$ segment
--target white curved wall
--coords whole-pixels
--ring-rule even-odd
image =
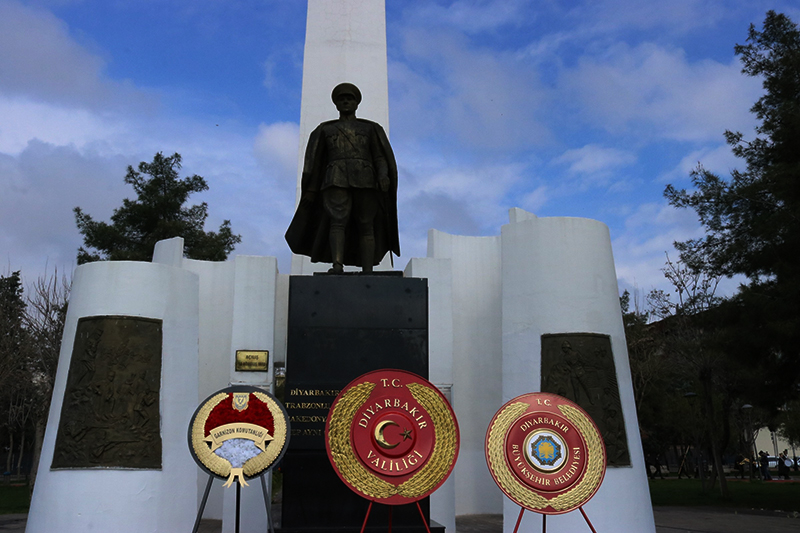
[[[502,347],[500,342],[501,328],[501,237],[478,237],[456,236],[431,229],[429,233],[428,256],[435,259],[449,259],[452,266],[452,384],[452,404],[458,420],[461,437],[459,457],[453,472],[455,484],[455,514],[499,513],[502,506],[502,494],[494,483],[486,467],[484,456],[484,441],[486,429],[497,408],[502,404]],[[438,366],[438,354],[431,350],[431,368]],[[431,329],[431,337],[439,333]],[[432,296],[438,291],[431,289]],[[438,319],[432,316],[431,323]]]
[[[513,531],[520,508],[504,497],[489,476],[484,457],[484,437],[489,421],[500,406],[520,394],[539,391],[541,380],[541,338],[542,334],[593,333],[608,335],[611,340],[632,466],[608,469],[603,485],[585,509],[597,530],[654,532],[654,523],[638,429],[615,271],[608,228],[600,222],[588,219],[559,217],[541,218],[517,208],[510,210],[510,224],[503,226],[500,237],[455,236],[433,230],[429,232],[428,257],[436,260],[450,259],[452,275],[430,278],[431,285],[444,279],[451,284],[452,306],[431,305],[431,323],[448,317],[435,317],[435,313],[451,313],[452,329],[452,357],[453,403],[461,429],[462,449],[454,472],[456,515],[504,512],[504,531]],[[578,511],[548,519],[559,532],[589,530]],[[541,531],[541,516],[527,512],[521,527],[528,531]],[[439,365],[440,354],[431,350],[431,368]],[[439,333],[432,330],[432,340]]]
[[[196,491],[197,467],[188,451],[186,433],[190,419],[197,405],[198,387],[198,277],[187,271],[165,265],[135,262],[97,262],[78,267],[75,272],[51,407],[37,478],[26,529],[27,533],[84,533],[88,531],[124,533],[143,533],[187,530],[194,521],[197,509]],[[83,470],[50,470],[78,319],[82,317],[104,315],[139,316],[163,320],[161,395],[162,470],[87,469]]]
[[[231,384],[247,384],[270,390],[272,385],[272,365],[276,360],[285,361],[286,325],[288,318],[288,276],[279,277],[276,258],[269,257],[236,255],[231,261],[217,262],[183,258],[184,243],[182,238],[178,237],[157,242],[153,262],[179,267],[199,276],[199,392],[197,404],[214,392]],[[223,532],[233,531],[235,522],[235,490],[222,489],[222,482],[214,482],[202,517],[223,520]],[[260,487],[245,491],[241,493],[242,533],[265,531],[267,526],[265,509]],[[240,349],[268,350],[270,369],[266,372],[236,372],[235,367],[235,352]],[[197,507],[200,504],[209,476],[197,468]]]
[[[503,332],[503,403],[521,394],[541,390],[541,335],[546,334],[577,333],[594,333],[610,335],[632,466],[609,468],[598,492],[584,508],[597,531],[617,531],[654,532],[654,523],[638,427],[626,344],[619,302],[619,294],[608,228],[605,224],[591,219],[561,217],[519,219],[502,227]],[[554,531],[579,531],[587,527],[581,515],[577,512],[551,517],[548,521]],[[504,504],[504,531],[512,532],[520,508],[507,499]],[[540,531],[541,517],[528,512],[521,527],[528,531]]]

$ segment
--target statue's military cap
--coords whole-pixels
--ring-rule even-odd
[[[356,101],[360,104],[362,99],[362,96],[360,91],[354,84],[345,82],[337,85],[333,90],[331,96],[332,100],[335,102],[338,96],[342,94],[349,94],[355,97]]]

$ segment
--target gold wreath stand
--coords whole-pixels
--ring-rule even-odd
[[[338,397],[326,427],[326,438],[333,453],[330,456],[334,469],[354,486],[362,485],[366,488],[352,490],[370,501],[360,533],[364,533],[375,497],[386,497],[396,494],[412,497],[416,497],[427,492],[448,476],[456,459],[459,441],[457,424],[453,415],[442,396],[420,383],[410,383],[406,385],[413,396],[430,414],[437,433],[437,441],[431,458],[426,466],[408,481],[396,487],[370,473],[359,463],[349,438],[350,423],[357,411],[370,395],[376,384],[371,382],[365,382],[349,388]],[[427,533],[432,533],[417,498],[415,502]],[[388,532],[392,531],[392,510],[394,505],[388,503],[389,511]]]
[[[229,392],[235,392],[236,388],[232,387],[218,392],[207,399],[198,409],[194,416],[189,429],[190,445],[195,456],[203,459],[202,463],[209,473],[209,477],[192,532],[197,533],[215,475],[223,478],[229,476],[228,480],[224,486],[229,487],[232,482],[236,482],[235,511],[235,533],[239,533],[241,483],[247,484],[243,476],[258,472],[264,500],[269,533],[274,533],[270,509],[271,495],[265,480],[265,476],[272,473],[272,466],[259,472],[266,464],[274,465],[285,450],[289,433],[288,423],[285,411],[272,396],[254,388],[246,387],[242,389],[253,394],[260,400],[268,405],[273,413],[282,412],[283,416],[274,416],[275,426],[273,444],[268,451],[250,459],[240,469],[232,469],[230,463],[217,456],[204,444],[204,432],[198,420],[205,420],[216,406],[228,397]]]
[[[578,509],[581,513],[587,524],[593,533],[597,533],[585,512],[582,506],[579,506]],[[520,505],[520,511],[513,533],[517,533],[520,524],[524,513],[526,509]],[[542,533],[546,533],[546,520],[547,514],[543,513],[539,513],[542,515]]]
[[[423,523],[426,529],[427,533],[431,533],[430,528],[419,503],[419,500],[414,502],[418,509]],[[364,533],[373,504],[374,503],[371,499],[366,514],[360,533]],[[392,510],[395,505],[388,505],[389,509],[388,528],[388,533],[391,533],[392,529]]]
[[[574,488],[551,500],[531,491],[515,480],[510,471],[501,472],[500,479],[494,478],[505,495],[520,506],[520,512],[513,533],[517,533],[525,510],[530,510],[542,515],[542,533],[546,533],[546,521],[547,513],[535,511],[547,505],[566,510],[577,501],[588,496],[584,503],[591,498],[591,493],[601,484],[605,468],[605,447],[598,431],[587,415],[580,410],[568,405],[562,405],[558,408],[564,416],[582,430],[583,436],[587,442],[589,450],[593,451],[589,464],[590,473]],[[495,417],[493,424],[487,431],[488,463],[491,469],[492,464],[500,465],[506,463],[500,442],[511,424],[528,409],[528,403],[512,401],[502,408]],[[582,506],[577,506],[592,533],[597,533]],[[533,507],[529,509],[519,503],[518,498]],[[509,493],[513,494],[517,499],[509,497]]]
[[[273,468],[269,468],[260,475],[259,475],[264,499],[269,533],[274,533],[270,508],[271,497],[265,479],[265,475],[271,474]],[[210,474],[198,512],[192,533],[198,533],[201,520],[213,482],[215,476]],[[240,498],[241,484],[237,478],[236,482],[235,526],[235,533],[240,533]]]

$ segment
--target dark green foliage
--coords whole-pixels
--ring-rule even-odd
[[[20,271],[16,271],[7,276],[0,276],[0,320],[3,326],[2,333],[3,338],[13,339],[17,333],[18,328],[21,328],[22,320],[26,305],[23,298],[23,290]]]
[[[786,405],[780,414],[778,418],[780,425],[780,434],[795,447],[800,447],[800,400],[794,400]]]
[[[241,241],[241,237],[232,233],[229,219],[225,220],[217,232],[205,232],[204,225],[209,212],[206,202],[188,207],[183,207],[190,195],[209,189],[205,179],[196,175],[179,180],[178,173],[181,167],[181,155],[176,153],[168,157],[158,152],[151,163],[141,162],[138,166],[138,171],[129,165],[124,181],[132,186],[137,195],[136,200],[124,199],[122,206],[114,211],[110,224],[95,221],[78,207],[74,209],[77,225],[84,238],[85,247],[79,248],[78,259],[79,264],[100,260],[129,260],[150,261],[156,241],[176,237],[183,237],[185,254],[187,258],[220,261],[225,260],[236,244]]]
[[[746,170],[734,170],[728,178],[717,176],[700,166],[691,174],[695,190],[689,192],[668,186],[664,194],[673,206],[694,209],[707,232],[703,238],[675,243],[683,262],[696,271],[725,276],[744,275],[748,281],[737,294],[715,310],[721,330],[718,347],[730,359],[729,367],[749,368],[749,382],[743,383],[741,392],[749,403],[758,404],[773,411],[797,393],[800,373],[800,201],[800,32],[796,24],[784,15],[769,11],[761,31],[751,25],[746,45],[736,45],[735,50],[740,57],[745,75],[762,77],[765,93],[750,110],[761,120],[753,139],[747,141],[742,133],[727,131],[725,137],[735,155],[743,160]]]
[[[25,343],[26,333],[23,327],[26,305],[23,296],[23,291],[20,272],[16,271],[7,276],[0,276],[0,390],[5,389],[7,384],[12,380],[19,369]]]
[[[689,192],[668,186],[665,194],[673,206],[694,208],[707,231],[706,237],[677,244],[687,264],[704,268],[725,275],[743,274],[757,284],[772,280],[781,283],[797,277],[800,266],[800,236],[798,230],[800,226],[800,32],[795,24],[785,16],[770,11],[767,15],[762,33],[750,26],[747,45],[737,45],[735,49],[742,61],[744,74],[764,77],[763,85],[766,92],[751,109],[761,121],[754,139],[746,141],[742,133],[729,131],[724,134],[735,155],[743,159],[746,165],[746,171],[733,170],[729,179],[723,179],[699,167],[691,174],[697,190]]]

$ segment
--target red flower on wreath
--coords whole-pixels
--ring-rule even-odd
[[[233,408],[232,397],[229,392],[228,398],[219,403],[211,412],[206,421],[204,428],[204,436],[208,436],[212,430],[220,426],[231,423],[251,423],[263,427],[268,431],[271,436],[274,432],[274,423],[272,414],[267,405],[256,397],[251,393],[249,397],[248,407],[241,412]]]

